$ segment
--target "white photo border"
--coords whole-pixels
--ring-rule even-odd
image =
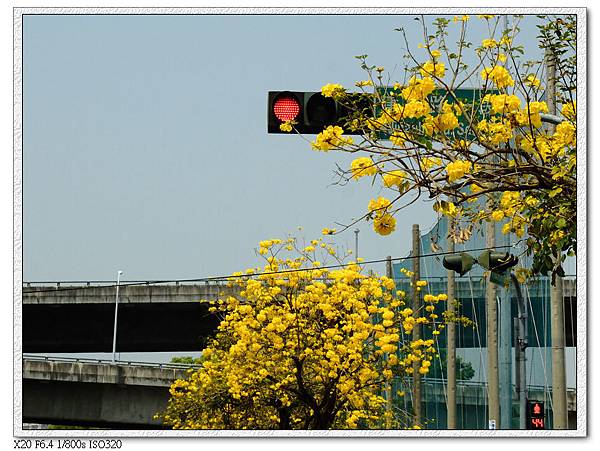
[[[14,414],[13,419],[13,433],[15,437],[183,437],[415,437],[587,437],[587,320],[587,138],[587,8],[524,8],[471,7],[459,8],[431,7],[419,8],[180,8],[151,7],[147,8],[129,7],[125,8],[111,7],[94,8],[84,7],[43,7],[39,8],[13,8],[14,53],[13,60],[13,121],[14,125],[13,146],[14,163],[13,194],[14,210],[13,228],[13,294],[14,298],[13,337]],[[22,200],[23,158],[22,134],[23,126],[22,47],[23,15],[45,15],[75,14],[86,15],[138,15],[199,15],[204,14],[219,15],[244,14],[275,15],[279,14],[294,15],[310,14],[315,15],[372,15],[376,14],[397,15],[433,14],[445,15],[481,14],[536,14],[577,15],[577,114],[579,118],[577,133],[577,338],[576,356],[578,364],[576,375],[577,428],[569,430],[333,430],[326,431],[230,430],[204,430],[182,431],[160,430],[23,430],[22,425],[22,239],[23,213]]]

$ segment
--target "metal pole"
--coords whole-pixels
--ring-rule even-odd
[[[457,423],[456,413],[457,409],[456,398],[456,328],[455,323],[451,322],[446,325],[447,335],[447,390],[448,394],[447,415],[447,429],[456,429]],[[452,270],[447,270],[447,293],[448,299],[447,308],[450,313],[450,317],[455,315],[455,272]],[[450,253],[455,251],[455,244],[450,235],[447,239],[448,251]]]
[[[518,317],[514,317],[513,320],[514,338],[515,360],[515,389],[516,397],[519,402],[519,412],[520,410],[520,403],[522,395],[521,382],[520,376],[521,374],[521,367],[523,363],[521,356],[521,350],[519,345],[520,331],[519,333],[520,326],[520,322]],[[520,411],[519,413],[519,420],[520,418]],[[520,420],[519,423],[520,426]]]
[[[113,335],[112,360],[114,364],[116,361],[116,350],[117,328],[118,312],[119,290],[120,277],[124,272],[119,270],[117,273],[116,296],[115,303],[114,328]]]
[[[420,248],[420,233],[418,224],[414,224],[412,228],[412,253],[413,273],[412,282],[413,294],[412,298],[413,304],[413,314],[417,317],[421,315],[421,298],[420,293],[417,289],[416,283],[420,278]],[[422,406],[421,375],[418,371],[420,367],[419,362],[413,362],[413,407],[416,425],[422,426]],[[415,324],[412,332],[413,340],[419,340],[421,337],[421,324]]]
[[[526,430],[526,408],[527,396],[526,363],[526,349],[528,346],[528,313],[526,305],[523,299],[519,282],[515,275],[512,272],[510,275],[516,291],[518,304],[518,334],[515,351],[517,353],[515,357],[519,357],[516,365],[518,369],[518,374],[516,375],[519,380],[518,386],[519,390],[519,429]]]
[[[501,418],[500,429],[510,429],[512,421],[512,343],[511,338],[513,326],[513,321],[511,313],[511,301],[509,289],[505,288],[500,299],[499,350],[499,389],[500,411]]]
[[[500,289],[500,297],[497,297],[500,310],[499,320],[498,379],[500,422],[499,427],[502,429],[510,429],[512,417],[512,370],[511,366],[512,356],[512,346],[511,342],[512,324],[510,286],[510,282],[508,287],[504,286]],[[505,34],[509,31],[508,15],[504,15],[503,18]],[[504,244],[509,245],[510,241],[507,235],[504,239]]]
[[[355,257],[358,263],[358,259],[359,255],[358,253],[359,247],[359,229],[355,229],[354,231],[355,235]]]
[[[498,353],[498,325],[497,323],[498,315],[496,299],[496,287],[488,277],[486,285],[487,325],[487,344],[488,360],[487,364],[488,390],[488,404],[489,412],[488,417],[490,428],[497,428],[500,423],[499,394]],[[486,227],[486,247],[492,250],[495,246],[495,227],[494,223],[490,221]]]
[[[566,429],[568,426],[567,421],[566,376],[565,361],[564,310],[563,287],[562,279],[556,274],[551,291],[551,323],[552,345],[552,389],[553,411],[553,429]],[[548,107],[548,113],[552,115],[556,115],[556,70],[554,57],[548,48],[546,52],[547,76],[547,91],[546,100]],[[554,132],[555,128],[554,124],[547,125],[550,135]]]

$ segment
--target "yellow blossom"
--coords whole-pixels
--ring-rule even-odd
[[[519,110],[520,104],[520,100],[517,96],[513,95],[500,94],[498,95],[489,95],[489,94],[484,97],[483,101],[490,101],[492,108],[492,112],[496,113],[501,114],[513,113]]]
[[[371,80],[368,80],[364,81],[359,81],[354,84],[358,87],[373,86],[373,82]]]
[[[404,88],[401,93],[403,98],[408,102],[416,100],[422,101],[426,99],[428,95],[432,93],[435,88],[434,80],[430,77],[426,77],[419,79],[414,75],[409,81],[408,87]]]
[[[371,199],[368,205],[368,207],[369,211],[374,212],[378,214],[383,214],[387,208],[388,208],[391,203],[389,200],[383,197],[379,197],[376,199]]]
[[[481,72],[481,77],[484,81],[491,80],[495,83],[500,90],[509,86],[514,86],[514,81],[507,70],[501,66],[495,66],[493,67],[485,67]]]
[[[315,141],[311,142],[312,148],[316,150],[328,151],[334,148],[340,147],[354,143],[351,137],[342,137],[343,129],[339,126],[328,126],[324,131],[318,134]]]
[[[569,122],[565,121],[557,125],[555,133],[553,137],[557,143],[561,146],[575,146],[576,136],[576,130],[573,124]]]
[[[501,210],[496,210],[492,212],[491,216],[492,220],[496,221],[497,222],[501,221],[504,217],[504,212]]]
[[[423,157],[420,161],[420,167],[422,171],[428,171],[435,167],[440,166],[442,162],[440,158],[436,157]]]
[[[387,213],[382,215],[375,218],[373,222],[374,229],[378,234],[383,235],[388,235],[394,231],[396,226],[396,221],[394,217]]]
[[[279,125],[280,130],[284,131],[285,132],[291,132],[293,128],[292,125],[293,124],[289,121],[286,121]]]
[[[561,111],[564,117],[570,120],[574,121],[576,117],[576,101],[572,101],[574,102],[567,103],[562,105],[562,109]]]
[[[406,140],[410,139],[409,138],[404,132],[394,132],[389,138],[391,142],[395,145],[399,147],[403,147],[405,144]]]
[[[397,188],[402,188],[406,182],[407,178],[406,172],[399,170],[393,170],[383,175],[383,182],[386,187],[390,188],[394,186],[399,187]]]
[[[458,127],[459,123],[458,119],[452,111],[451,111],[440,114],[435,118],[435,123],[439,131],[443,132],[454,129]]]
[[[401,112],[400,118],[418,118],[426,115],[430,112],[430,108],[428,102],[421,100],[410,100],[402,107]]]
[[[323,86],[321,90],[322,95],[325,97],[330,97],[335,98],[340,96],[344,94],[345,93],[345,89],[342,85],[338,84],[328,84],[324,86]]]
[[[411,335],[416,324],[438,331],[444,325],[434,321],[434,300],[443,296],[426,295],[429,317],[420,317],[401,301],[408,293],[395,292],[395,282],[391,278],[363,273],[358,259],[336,269],[329,269],[314,258],[321,250],[323,239],[309,240],[310,244],[298,253],[298,258],[282,257],[280,250],[297,244],[296,239],[271,239],[262,241],[259,248],[269,252],[268,266],[232,274],[227,286],[240,295],[225,295],[211,304],[222,320],[209,344],[202,352],[202,365],[187,372],[186,378],[176,380],[169,389],[170,397],[165,412],[156,416],[166,426],[178,429],[235,429],[268,430],[281,426],[280,410],[273,408],[272,400],[277,399],[286,410],[287,420],[292,428],[313,427],[382,427],[381,418],[388,419],[396,429],[402,426],[394,416],[386,417],[386,400],[380,389],[394,377],[405,378],[417,371],[426,374],[436,351],[433,340],[412,340]],[[317,405],[307,403],[297,392],[299,373],[306,391],[315,399],[326,390],[332,390],[340,408],[336,415],[329,416]],[[396,224],[391,215],[382,211],[376,214],[374,221],[382,234],[391,233]],[[389,200],[380,198],[372,203],[388,208]],[[419,281],[417,289],[423,287],[425,281]],[[283,271],[273,275],[273,268]],[[405,268],[402,274],[411,275]],[[252,277],[233,277],[245,274]]]
[[[428,61],[419,69],[422,76],[425,77],[429,75],[432,75],[438,78],[443,78],[445,74],[445,67],[444,63],[439,62],[433,61]]]
[[[498,43],[493,39],[489,38],[490,39],[484,39],[482,42],[482,46],[485,48],[493,48],[497,47]]]
[[[446,171],[448,175],[448,181],[451,183],[461,178],[466,174],[470,172],[473,164],[469,161],[455,160],[457,161],[451,162],[446,166]]]
[[[351,166],[352,178],[356,180],[364,176],[375,175],[378,171],[375,163],[368,157],[361,157],[352,161]]]
[[[540,88],[541,82],[534,74],[530,74],[525,77],[524,82],[527,86],[531,86],[536,88]]]

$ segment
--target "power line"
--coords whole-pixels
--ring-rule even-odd
[[[201,278],[187,279],[160,280],[123,283],[118,284],[121,287],[148,285],[153,285],[171,283],[183,283],[198,282],[225,281],[238,278],[248,278],[260,276],[293,273],[314,270],[331,269],[347,267],[348,263],[341,264],[322,266],[311,268],[303,268],[257,273],[247,273],[234,275],[205,277]],[[508,245],[504,245],[491,248],[485,247],[459,251],[447,252],[442,252],[403,257],[388,258],[359,262],[360,265],[366,265],[378,263],[383,263],[389,260],[394,261],[404,261],[416,258],[435,257],[458,254],[465,252],[472,252],[490,250],[501,248],[509,248],[514,246]],[[37,293],[81,290],[99,287],[89,286],[60,288],[45,290],[31,290],[23,291],[23,293]],[[106,288],[117,287],[116,283],[109,285],[103,285],[102,288]],[[33,282],[23,282],[27,284]]]

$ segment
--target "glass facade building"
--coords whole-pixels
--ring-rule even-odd
[[[459,303],[459,313],[474,321],[474,326],[456,326],[458,368],[457,387],[457,424],[459,429],[488,429],[487,370],[487,332],[486,283],[490,283],[484,275],[484,270],[476,264],[464,277],[456,277],[455,296]],[[528,314],[528,347],[526,351],[526,366],[528,399],[543,401],[546,411],[546,424],[552,429],[552,396],[550,284],[550,277],[535,277],[520,286]],[[445,360],[447,341],[446,329],[439,336],[432,336],[430,331],[424,328],[423,339],[434,338],[441,356],[433,361],[430,373],[422,378],[423,414],[427,429],[447,429],[447,394]],[[563,280],[563,288],[566,375],[569,427],[575,428],[576,412],[575,398],[576,378],[577,315],[576,280],[573,261],[566,266],[567,276]],[[421,236],[420,279],[428,282],[421,290],[422,294],[432,294],[447,293],[447,271],[441,263],[446,248],[447,222],[443,217],[433,229]],[[518,429],[519,411],[515,385],[514,353],[515,333],[513,324],[502,329],[500,313],[498,319],[498,332],[510,330],[511,353],[510,357],[511,377],[510,383],[512,428]],[[396,380],[392,391],[394,409],[410,411],[411,403],[410,380]],[[402,268],[413,271],[413,257],[408,258],[393,264],[393,275],[398,290],[412,292],[411,280],[402,272]],[[497,286],[497,312],[501,311],[502,303],[510,302],[511,322],[517,317],[517,297],[513,284],[509,287]],[[486,247],[483,233],[474,233],[468,242],[456,245],[456,252],[468,252],[476,258]],[[529,267],[531,260],[523,251],[524,247],[517,245],[509,248],[496,246],[499,251],[511,253],[518,256],[520,261],[518,266]],[[505,237],[497,233],[496,243],[503,246],[510,246]],[[446,307],[441,301],[435,308],[439,316]],[[398,391],[404,392],[404,396],[398,396]],[[507,383],[505,377],[501,384]]]

